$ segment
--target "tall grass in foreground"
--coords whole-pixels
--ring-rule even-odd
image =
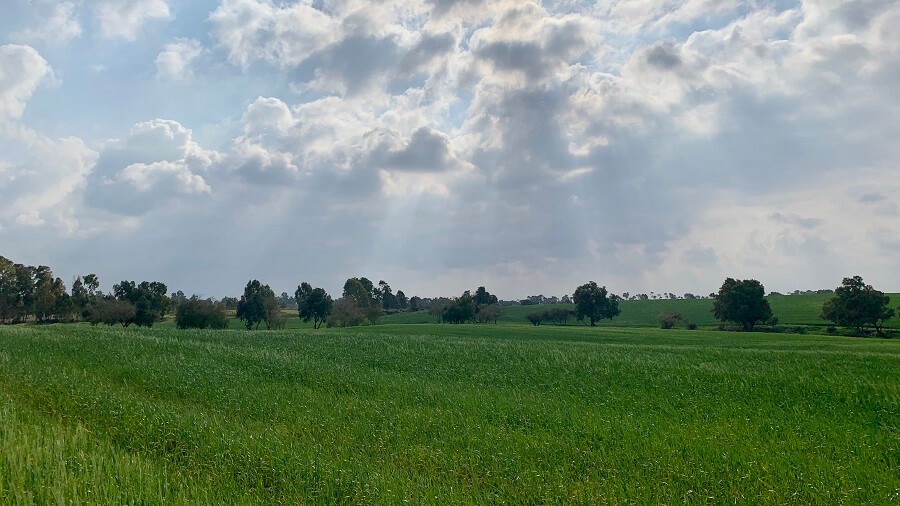
[[[613,502],[664,503],[898,503],[900,495],[900,341],[630,329],[536,328],[493,326],[384,326],[353,330],[263,332],[109,329],[78,326],[0,328],[0,497],[8,503],[195,503],[202,502],[371,503]]]

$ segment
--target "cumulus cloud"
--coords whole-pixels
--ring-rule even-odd
[[[181,39],[165,45],[162,53],[161,51],[155,60],[158,76],[179,80],[185,79],[192,74],[191,67],[192,63],[203,53],[203,48],[200,42],[194,39]]]
[[[103,35],[109,38],[120,38],[134,41],[145,23],[151,20],[170,20],[171,14],[166,0],[99,0],[96,6],[96,17]]]
[[[93,206],[128,215],[139,215],[185,195],[211,193],[211,188],[205,177],[213,166],[222,159],[220,153],[202,148],[193,139],[193,132],[175,121],[158,119],[134,125],[126,139],[109,141],[100,153],[96,166],[90,176],[86,199]]]
[[[40,24],[13,34],[14,38],[23,39],[28,41],[37,40],[55,43],[61,43],[82,36],[82,29],[81,24],[75,11],[76,3],[67,1],[56,4],[50,14],[43,18]]]
[[[52,69],[45,59],[32,47],[23,45],[2,45],[0,49],[0,121],[20,118],[24,112],[26,104],[40,83],[53,75]]]

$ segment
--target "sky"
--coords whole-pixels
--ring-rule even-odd
[[[727,277],[758,279],[770,290],[833,288],[855,273],[884,291],[900,291],[900,35],[900,3],[893,0],[597,0],[393,0],[4,0],[0,17],[0,254],[21,263],[48,265],[67,282],[76,274],[98,273],[105,289],[123,279],[164,281],[173,290],[219,297],[238,294],[252,277],[290,294],[302,280],[336,293],[351,275],[385,280],[408,295],[452,295],[484,285],[502,298],[567,294],[591,279],[616,292],[710,293]]]

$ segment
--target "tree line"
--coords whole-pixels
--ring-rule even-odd
[[[227,328],[230,310],[249,329],[258,329],[263,322],[271,330],[285,327],[284,308],[295,310],[304,322],[312,322],[314,328],[358,326],[365,323],[376,324],[383,315],[397,311],[427,311],[443,324],[497,323],[504,313],[504,303],[482,286],[456,297],[430,299],[407,295],[401,290],[396,291],[384,280],[374,283],[366,277],[351,277],[344,283],[341,297],[335,300],[322,288],[301,282],[292,296],[284,292],[278,297],[270,286],[255,280],[248,281],[240,298],[204,299],[195,295],[189,298],[180,291],[167,295],[167,285],[157,281],[120,281],[107,293],[100,291],[100,281],[96,273],[74,277],[70,291],[48,266],[27,266],[0,256],[0,324],[34,321],[38,323],[84,321],[93,324],[151,327],[168,314],[174,314],[177,328]],[[823,319],[861,334],[875,333],[883,336],[885,324],[895,313],[888,296],[864,282],[860,276],[845,278],[837,289],[811,292],[834,294],[823,306],[821,315]],[[727,277],[718,292],[709,294],[714,299],[712,313],[720,321],[737,325],[743,330],[752,332],[759,323],[778,324],[761,283],[755,279],[739,280]],[[612,319],[620,314],[619,301],[636,298],[627,293],[619,296],[592,281],[576,287],[571,299],[574,309],[560,307],[528,313],[525,318],[534,325],[549,323],[565,325],[571,318],[592,326],[605,319]],[[684,319],[680,313],[659,314],[661,328],[673,328]],[[522,300],[527,305],[538,297]],[[696,328],[695,324],[685,322],[688,328]],[[683,298],[696,298],[689,293]]]

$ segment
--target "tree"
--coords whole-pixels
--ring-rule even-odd
[[[247,329],[258,329],[260,323],[266,320],[266,298],[267,292],[272,292],[268,285],[263,285],[257,280],[250,280],[247,284],[237,306],[236,317],[243,321]]]
[[[342,297],[333,303],[331,311],[327,319],[327,327],[350,327],[360,325],[364,321],[365,316],[354,298],[350,297]]]
[[[275,329],[283,329],[286,323],[286,319],[283,313],[279,299],[269,285],[263,285],[262,290],[264,310],[265,310],[265,321],[268,330]]]
[[[675,312],[667,312],[663,313],[660,313],[658,317],[660,328],[665,329],[671,329],[675,328],[678,322],[682,321],[683,317],[681,313]]]
[[[879,335],[883,335],[883,327],[885,322],[895,314],[894,309],[888,307],[891,299],[880,291],[876,290],[870,285],[866,285],[860,276],[854,276],[850,278],[844,278],[841,286],[834,290],[834,297],[825,303],[822,310],[822,318],[833,322],[837,325],[853,328],[860,332],[871,326]]]
[[[772,317],[772,312],[768,302],[765,298],[765,290],[762,284],[756,280],[738,280],[727,278],[716,295],[713,310],[714,316],[721,321],[730,321],[741,325],[745,331],[752,331],[757,322],[765,321]]]
[[[428,310],[429,314],[438,318],[438,322],[441,322],[443,320],[443,316],[446,309],[452,302],[448,299],[443,298],[434,300]]]
[[[478,323],[487,323],[492,322],[496,324],[503,313],[503,308],[496,304],[490,304],[492,305],[485,306],[481,308],[476,315],[475,318]]]
[[[128,302],[135,307],[135,315],[132,322],[138,326],[152,327],[155,322],[160,321],[169,310],[172,301],[167,295],[167,287],[164,283],[143,281],[138,286],[132,281],[125,280],[113,286],[113,296],[120,301]]]
[[[531,312],[526,315],[526,319],[530,322],[535,326],[539,326],[547,317],[547,312]]]
[[[418,296],[414,296],[409,299],[409,311],[416,312],[423,309],[422,304],[422,299]]]
[[[497,296],[489,293],[484,286],[480,286],[476,291],[473,297],[473,301],[477,309],[483,306],[487,306],[493,304],[497,304],[498,300]]]
[[[343,290],[342,297],[353,299],[356,303],[358,308],[363,308],[367,307],[373,303],[372,294],[373,287],[370,281],[365,278],[354,278],[347,279],[344,285]]]
[[[598,286],[594,281],[590,281],[589,283],[579,286],[574,293],[575,315],[578,320],[583,321],[586,317],[590,322],[590,326],[595,326],[597,321],[606,318],[610,319],[620,314],[617,297],[613,295],[609,295],[605,286],[603,287]]]
[[[394,309],[397,305],[396,297],[393,293],[389,284],[383,280],[380,280],[378,286],[379,288],[374,291],[377,301],[381,301],[381,306],[386,310]]]
[[[469,291],[465,291],[463,295],[455,299],[445,306],[442,315],[442,320],[446,323],[461,324],[469,321],[473,321],[476,313],[474,301]]]
[[[134,322],[136,309],[135,306],[128,302],[112,298],[98,300],[92,310],[88,320],[93,326],[102,323],[111,326],[115,324],[120,324],[126,328]]]
[[[558,325],[566,325],[568,319],[574,316],[574,311],[567,309],[558,308],[554,308],[547,312],[546,319]]]
[[[217,329],[222,329],[227,328],[228,322],[224,307],[220,303],[216,303],[211,300],[205,300],[194,296],[179,303],[177,307],[175,318],[176,325],[178,329],[187,329],[191,328],[202,329],[208,328]]]
[[[407,310],[409,302],[406,295],[402,290],[397,290],[396,296],[397,308],[403,310]]]
[[[314,329],[318,329],[325,321],[331,311],[333,304],[332,298],[321,288],[313,288],[309,283],[303,282],[298,287],[295,293],[295,299],[299,312],[299,316],[305,323],[313,319]]]

